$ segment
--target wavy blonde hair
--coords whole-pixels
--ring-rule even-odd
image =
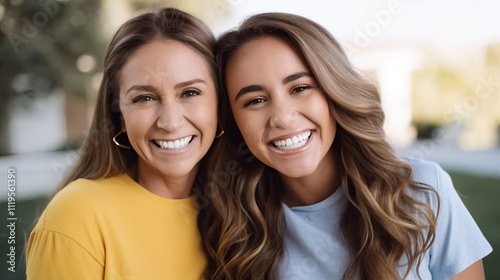
[[[253,16],[245,20],[237,30],[229,32],[219,37],[216,56],[219,69],[221,122],[227,134],[215,144],[213,157],[209,158],[212,180],[205,195],[210,201],[199,215],[199,223],[208,256],[207,279],[278,279],[279,268],[284,252],[283,240],[284,223],[280,198],[283,188],[276,171],[262,164],[251,155],[235,123],[228,101],[225,85],[225,68],[233,53],[248,41],[264,36],[275,36],[285,40],[300,54],[328,99],[331,112],[338,125],[336,137],[332,146],[342,169],[342,188],[349,202],[341,221],[341,229],[350,251],[350,261],[342,279],[401,279],[396,268],[404,255],[408,261],[405,278],[413,267],[420,265],[424,253],[434,241],[436,217],[430,206],[411,197],[408,193],[409,189],[435,192],[432,188],[412,180],[412,167],[405,161],[400,159],[386,139],[383,127],[384,117],[379,93],[376,87],[364,79],[353,67],[339,44],[327,30],[308,19],[295,15],[279,13],[266,13]]]
[[[121,130],[121,114],[118,107],[120,74],[123,67],[133,53],[142,46],[156,40],[169,39],[176,40],[191,47],[204,58],[212,73],[212,77],[216,82],[215,46],[216,40],[213,34],[205,24],[193,16],[189,14],[173,8],[165,8],[145,13],[137,16],[124,23],[117,31],[111,41],[105,57],[102,81],[99,89],[94,114],[89,133],[84,142],[79,152],[79,158],[77,162],[60,184],[60,189],[78,178],[95,179],[110,177],[122,173],[126,173],[136,179],[137,163],[137,153],[132,149],[128,150],[116,146],[112,140],[113,136]],[[121,142],[126,141],[126,137],[119,137]]]

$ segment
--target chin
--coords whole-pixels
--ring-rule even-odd
[[[181,177],[186,176],[193,172],[193,171],[196,166],[196,165],[187,165],[179,164],[181,165],[173,166],[164,166],[159,169],[159,170],[164,176],[173,177]]]
[[[308,176],[313,174],[316,168],[316,166],[293,166],[295,167],[286,168],[276,169],[279,173],[287,177],[294,178],[299,178]]]

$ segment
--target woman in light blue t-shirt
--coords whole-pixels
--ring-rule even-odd
[[[291,14],[271,13],[251,16],[236,30],[219,37],[217,59],[221,92],[221,122],[227,134],[215,145],[211,164],[213,181],[209,186],[209,199],[199,217],[199,224],[210,259],[206,274],[213,279],[484,279],[482,259],[492,250],[454,190],[449,176],[436,164],[420,160],[399,158],[386,139],[383,129],[384,116],[378,90],[356,71],[337,42],[326,29],[305,18]]]

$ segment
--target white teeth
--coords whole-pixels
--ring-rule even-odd
[[[308,141],[311,134],[311,133],[312,132],[308,131],[307,132],[291,137],[293,138],[288,138],[283,140],[279,140],[273,141],[273,144],[279,149],[295,149],[303,146]]]
[[[178,140],[172,141],[168,141],[154,140],[156,144],[162,148],[163,149],[177,150],[182,148],[188,145],[191,141],[193,137],[194,136],[189,136]]]

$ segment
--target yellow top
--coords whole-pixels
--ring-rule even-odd
[[[127,175],[121,175],[98,180],[78,179],[56,194],[45,210],[31,234],[27,250],[27,279],[40,280],[77,280],[84,279],[93,280],[102,279],[109,280],[200,279],[206,264],[199,232],[197,228],[197,211],[193,205],[194,198],[178,199],[167,199],[157,196],[140,186]]]

